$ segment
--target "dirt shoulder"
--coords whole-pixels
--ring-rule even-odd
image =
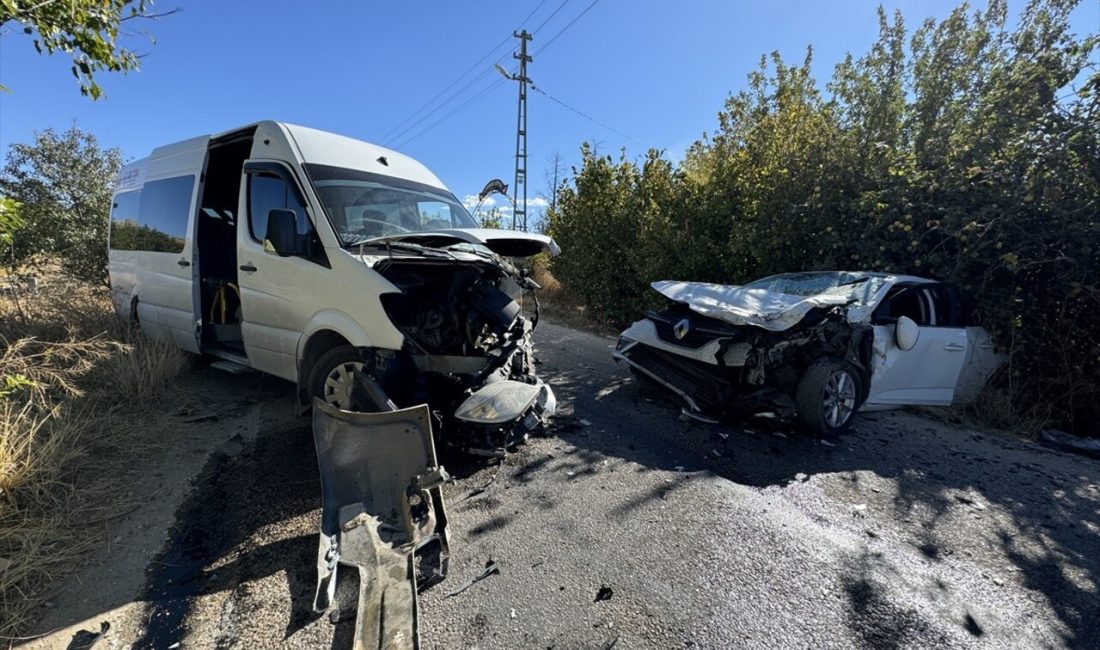
[[[127,465],[116,501],[129,505],[105,523],[99,545],[82,559],[81,566],[40,612],[40,619],[28,637],[41,636],[26,643],[27,648],[66,648],[82,631],[99,631],[102,622],[110,624],[106,647],[129,647],[118,639],[139,637],[146,624],[142,597],[148,573],[157,567],[156,558],[169,539],[181,532],[174,527],[178,507],[194,489],[195,481],[212,455],[236,455],[273,421],[281,421],[294,417],[294,409],[286,398],[291,391],[289,384],[257,374],[230,376],[209,368],[184,373],[172,394],[181,396],[168,413],[150,414],[144,433],[152,439]]]

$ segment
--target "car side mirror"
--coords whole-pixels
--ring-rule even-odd
[[[918,341],[920,330],[919,326],[910,318],[906,316],[902,316],[898,318],[895,327],[895,341],[898,348],[904,351],[908,351],[913,349]]]
[[[293,210],[285,209],[273,209],[269,211],[264,242],[264,249],[284,257],[298,253],[297,216]]]

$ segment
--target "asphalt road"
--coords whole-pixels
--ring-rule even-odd
[[[421,639],[423,648],[1046,647],[1100,648],[1100,473],[1097,462],[1044,449],[999,433],[982,433],[904,412],[860,418],[853,431],[830,446],[773,425],[704,425],[682,420],[677,408],[645,395],[610,358],[612,340],[544,323],[535,336],[543,374],[567,410],[544,438],[534,439],[497,465],[450,459],[459,481],[445,487],[452,554],[450,577],[420,595]],[[263,417],[211,458],[178,512],[166,545],[150,564],[130,628],[120,625],[109,647],[165,648],[179,640],[183,648],[348,647],[354,622],[354,580],[342,580],[343,623],[311,614],[320,499],[308,419],[293,415],[287,389],[254,406]],[[500,571],[456,596],[448,595],[480,572],[493,559]]]

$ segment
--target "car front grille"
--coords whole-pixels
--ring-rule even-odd
[[[685,314],[648,312],[647,319],[654,323],[658,335],[661,340],[674,345],[693,349],[697,349],[718,338],[728,338],[736,336],[737,332],[733,326],[725,325],[716,320],[699,315]],[[687,332],[683,338],[677,338],[675,331],[677,325],[686,319],[688,327]]]

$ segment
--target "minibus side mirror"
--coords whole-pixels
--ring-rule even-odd
[[[281,256],[286,256],[298,254],[297,215],[293,210],[285,209],[272,209],[268,214],[267,226],[265,235],[264,248]]]

